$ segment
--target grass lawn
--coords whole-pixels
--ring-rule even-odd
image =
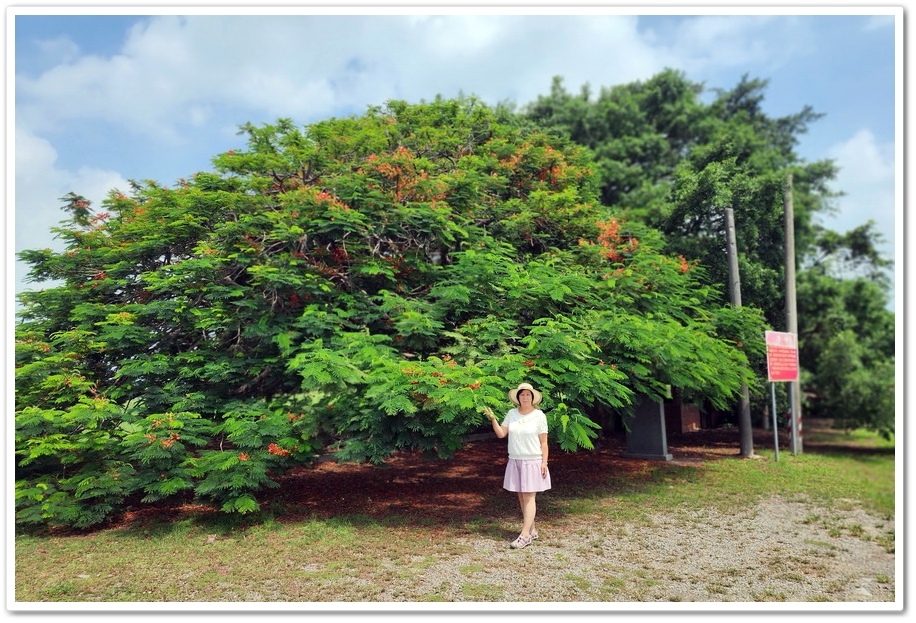
[[[116,526],[78,534],[22,532],[15,535],[15,599],[17,603],[128,602],[305,602],[374,601],[382,587],[404,601],[436,601],[436,591],[417,595],[410,589],[415,576],[449,557],[469,557],[458,571],[465,600],[494,602],[503,596],[485,578],[489,560],[482,554],[475,558],[463,536],[495,541],[508,538],[518,522],[517,503],[495,483],[502,458],[488,445],[478,452],[467,451],[445,476],[434,463],[418,473],[408,457],[396,468],[373,468],[386,479],[360,493],[358,479],[347,485],[340,473],[316,474],[339,487],[321,502],[306,480],[283,481],[283,489],[302,496],[273,499],[259,516],[228,516],[193,505],[145,516]],[[555,470],[570,484],[539,502],[538,517],[571,530],[586,530],[599,518],[617,525],[640,526],[658,512],[677,509],[707,513],[745,507],[774,496],[831,508],[856,508],[893,522],[895,511],[895,443],[861,431],[846,432],[814,427],[806,432],[804,451],[796,456],[781,447],[778,462],[765,434],[755,440],[756,460],[736,458],[733,445],[705,455],[701,447],[690,460],[667,462],[627,461],[607,450],[598,462],[592,454],[558,455]],[[427,481],[439,489],[426,508],[399,495],[396,488],[409,481],[415,490]],[[376,506],[331,506],[361,495],[375,499]],[[887,551],[894,553],[894,532],[873,538]],[[569,571],[564,580],[583,589],[588,579]],[[830,528],[856,537],[857,526],[838,524]],[[680,446],[670,446],[677,458]]]

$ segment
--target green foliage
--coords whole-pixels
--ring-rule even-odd
[[[815,414],[861,424],[882,431],[892,430],[892,409],[887,409],[893,374],[871,379],[884,415],[839,397],[852,388],[828,382],[827,376],[853,381],[858,366],[852,358],[845,369],[829,369],[831,343],[840,329],[848,328],[865,347],[863,367],[881,375],[893,370],[893,316],[886,308],[890,283],[886,269],[892,264],[876,250],[881,240],[871,221],[845,233],[830,232],[818,224],[818,216],[829,213],[837,193],[828,188],[838,169],[832,161],[802,162],[794,151],[799,136],[821,116],[807,107],[797,114],[773,119],[762,111],[766,81],[743,77],[733,89],[714,91],[709,105],[700,100],[704,87],[669,69],[647,80],[601,89],[595,98],[586,86],[579,95],[569,94],[557,77],[548,96],[542,96],[526,108],[525,116],[542,127],[588,148],[594,155],[602,200],[625,220],[642,222],[661,231],[665,237],[664,251],[702,266],[710,284],[716,284],[722,301],[728,293],[725,208],[734,212],[742,304],[761,310],[769,326],[785,327],[785,191],[791,173],[796,255],[800,358],[804,393],[815,396],[808,406]],[[765,358],[754,348],[759,341],[746,333],[739,339],[758,378],[765,378]]]
[[[879,283],[869,279],[858,278],[837,281],[812,269],[798,287],[805,292],[805,322],[799,326],[804,339],[799,353],[815,363],[809,367],[808,383],[810,398],[805,406],[815,415],[834,418],[837,426],[849,429],[867,428],[888,436],[895,432],[895,339],[894,314],[885,309],[885,300]]]
[[[398,450],[417,449],[448,458],[467,434],[483,428],[482,407],[505,408],[505,390],[525,379],[543,389],[553,441],[565,450],[593,447],[598,409],[627,410],[637,392],[662,395],[672,383],[692,396],[727,405],[753,377],[745,352],[763,339],[762,318],[722,306],[699,265],[665,255],[657,231],[621,219],[598,203],[590,153],[470,98],[414,105],[393,101],[358,118],[332,119],[299,129],[289,120],[243,130],[249,145],[214,157],[214,168],[166,189],[152,182],[134,185],[129,196],[114,189],[98,215],[85,206],[54,231],[68,243],[64,252],[24,252],[34,280],[58,279],[63,285],[25,294],[17,335],[17,517],[20,522],[89,526],[116,514],[125,504],[197,498],[231,513],[257,512],[259,491],[275,486],[279,475],[328,451],[341,460],[380,462]]]
[[[839,416],[835,420],[835,426],[849,430],[867,428],[878,432],[888,440],[895,432],[894,369],[893,360],[879,360],[870,366],[864,363],[868,358],[856,336],[849,330],[838,333],[831,339],[824,351],[820,362],[823,370],[833,369],[835,374],[819,376],[817,385],[824,393],[822,409]]]
[[[803,257],[813,248],[816,230],[814,215],[827,209],[831,195],[825,186],[837,170],[830,162],[801,163],[793,151],[797,135],[806,131],[808,124],[821,117],[807,108],[797,115],[772,120],[761,111],[765,81],[743,78],[733,90],[720,91],[708,106],[700,101],[704,86],[690,82],[680,73],[668,69],[645,81],[604,88],[593,101],[586,89],[579,98],[568,95],[557,78],[549,97],[541,97],[525,111],[530,118],[593,150],[599,167],[602,198],[607,205],[620,209],[628,220],[639,220],[665,233],[667,253],[681,254],[705,267],[712,283],[720,284],[723,300],[728,294],[727,258],[723,251],[725,236],[724,208],[734,209],[743,303],[763,310],[772,326],[780,326],[784,308],[782,277],[783,257],[783,198],[788,172],[794,175],[796,248]]]

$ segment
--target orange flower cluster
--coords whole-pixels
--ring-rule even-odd
[[[604,248],[603,255],[609,260],[613,262],[620,261],[624,258],[620,251],[634,253],[639,244],[639,239],[632,237],[624,237],[620,235],[620,224],[615,218],[605,222],[599,221],[597,224],[599,228],[599,232],[597,240],[597,244]],[[595,244],[580,238],[579,246],[592,246]]]
[[[683,255],[678,255],[679,263],[679,268],[680,272],[684,273],[688,272],[690,268],[690,264]]]
[[[110,218],[110,213],[106,212],[100,212],[92,217],[90,221],[92,225],[96,226]]]
[[[316,195],[316,199],[320,202],[330,204],[329,208],[338,208],[346,211],[351,210],[349,206],[339,200],[339,198],[324,190],[320,190]]]
[[[370,154],[366,159],[369,168],[393,183],[393,188],[386,186],[393,193],[395,201],[399,203],[410,201],[427,201],[435,204],[444,200],[447,196],[448,186],[441,182],[429,179],[429,174],[425,169],[417,170],[416,157],[409,149],[403,146],[399,146],[394,153],[385,155],[383,160],[378,154]],[[447,204],[440,204],[433,207],[447,208]]]
[[[280,447],[275,443],[270,443],[268,446],[268,452],[274,455],[283,457],[291,455],[290,451]]]

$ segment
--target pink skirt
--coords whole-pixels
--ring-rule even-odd
[[[549,467],[545,478],[541,473],[541,459],[527,460],[509,459],[506,467],[503,488],[513,492],[542,492],[551,488],[551,483]]]

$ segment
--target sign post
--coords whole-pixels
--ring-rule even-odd
[[[779,451],[778,434],[776,394],[775,389],[775,383],[771,382],[771,403],[772,425],[774,433],[774,451],[775,461],[779,461]]]
[[[776,410],[775,387],[774,382],[784,382],[797,383],[799,379],[799,371],[797,337],[796,333],[765,331],[767,354],[768,379],[771,383],[773,428],[776,447],[776,460],[778,460],[778,428],[776,420]],[[799,426],[794,409],[790,409],[792,428],[793,455],[797,453],[799,432]]]

